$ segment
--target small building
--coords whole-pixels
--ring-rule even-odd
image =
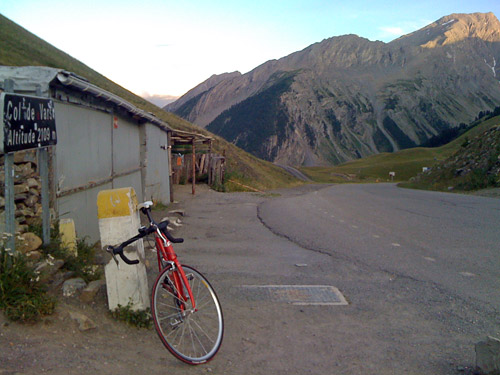
[[[18,94],[33,95],[52,99],[54,103],[57,133],[57,145],[49,147],[49,177],[50,205],[59,219],[70,218],[74,220],[78,237],[87,237],[92,241],[97,241],[99,237],[97,217],[97,195],[100,190],[127,187],[134,187],[139,201],[147,200],[168,203],[170,199],[169,164],[169,139],[171,130],[167,123],[140,109],[123,99],[90,83],[83,78],[61,69],[42,67],[14,67],[0,66],[0,90]]]

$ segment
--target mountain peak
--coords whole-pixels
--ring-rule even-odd
[[[500,22],[492,12],[487,13],[453,14],[443,17],[416,32],[403,36],[393,42],[398,43],[403,42],[418,45],[424,48],[432,48],[456,43],[469,38],[475,38],[490,42],[500,42]]]
[[[178,108],[185,103],[195,97],[209,90],[215,86],[223,81],[238,77],[242,75],[239,71],[234,71],[234,72],[218,74],[214,74],[203,82],[199,84],[190,90],[185,94],[175,101],[168,104],[163,107],[165,110],[174,112]]]
[[[455,14],[445,17],[444,17],[436,22],[437,26],[446,28],[441,45],[452,44],[460,41],[466,38],[476,38],[491,42],[500,42],[500,23],[493,13],[489,13]]]

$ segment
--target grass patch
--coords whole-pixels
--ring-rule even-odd
[[[226,181],[230,179],[244,185],[250,186],[252,188],[261,191],[298,186],[303,184],[303,182],[294,177],[283,169],[243,151],[232,144],[227,145],[224,149],[226,157]],[[235,184],[226,184],[226,191],[230,192],[235,191],[254,191],[250,189],[245,190]]]
[[[300,170],[315,182],[326,183],[330,183],[392,181],[389,172],[395,172],[394,181],[405,181],[421,172],[423,167],[429,167],[439,161],[446,159],[451,153],[446,150],[442,150],[427,148],[413,148],[394,153],[385,153],[374,155],[332,167],[303,167]]]
[[[47,294],[45,286],[39,282],[38,276],[33,269],[28,263],[26,257],[17,251],[14,255],[2,245],[0,248],[0,309],[2,309],[9,320],[23,322],[37,322],[42,316],[52,314],[55,308],[56,300]]]
[[[497,116],[482,122],[451,142],[441,147],[432,148],[420,147],[402,150],[394,153],[383,153],[352,161],[337,166],[329,167],[303,167],[299,169],[315,182],[324,183],[331,183],[391,181],[389,176],[389,172],[395,172],[394,182],[402,182],[406,181],[422,172],[423,167],[431,167],[440,162],[445,160],[461,148],[466,146],[470,140],[481,134],[500,123],[500,117]]]
[[[168,209],[169,205],[159,201],[154,201],[152,208],[153,211],[162,211]]]
[[[111,312],[112,317],[117,320],[121,321],[133,326],[140,328],[148,328],[148,329],[152,327],[152,318],[151,314],[150,309],[142,310],[132,310],[133,305],[131,301],[125,306],[120,305]]]

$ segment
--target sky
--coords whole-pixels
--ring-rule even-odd
[[[278,59],[327,38],[348,34],[356,34],[367,39],[387,42],[414,31],[452,13],[492,12],[500,18],[500,0],[261,0],[119,0],[0,0],[0,13],[24,28],[122,86],[139,95],[182,95],[214,74],[237,71],[245,73],[269,60]]]

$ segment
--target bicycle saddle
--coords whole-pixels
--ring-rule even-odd
[[[153,202],[151,201],[147,201],[145,202],[144,202],[138,205],[138,210],[139,210],[143,208],[149,209],[150,208],[153,206]]]

